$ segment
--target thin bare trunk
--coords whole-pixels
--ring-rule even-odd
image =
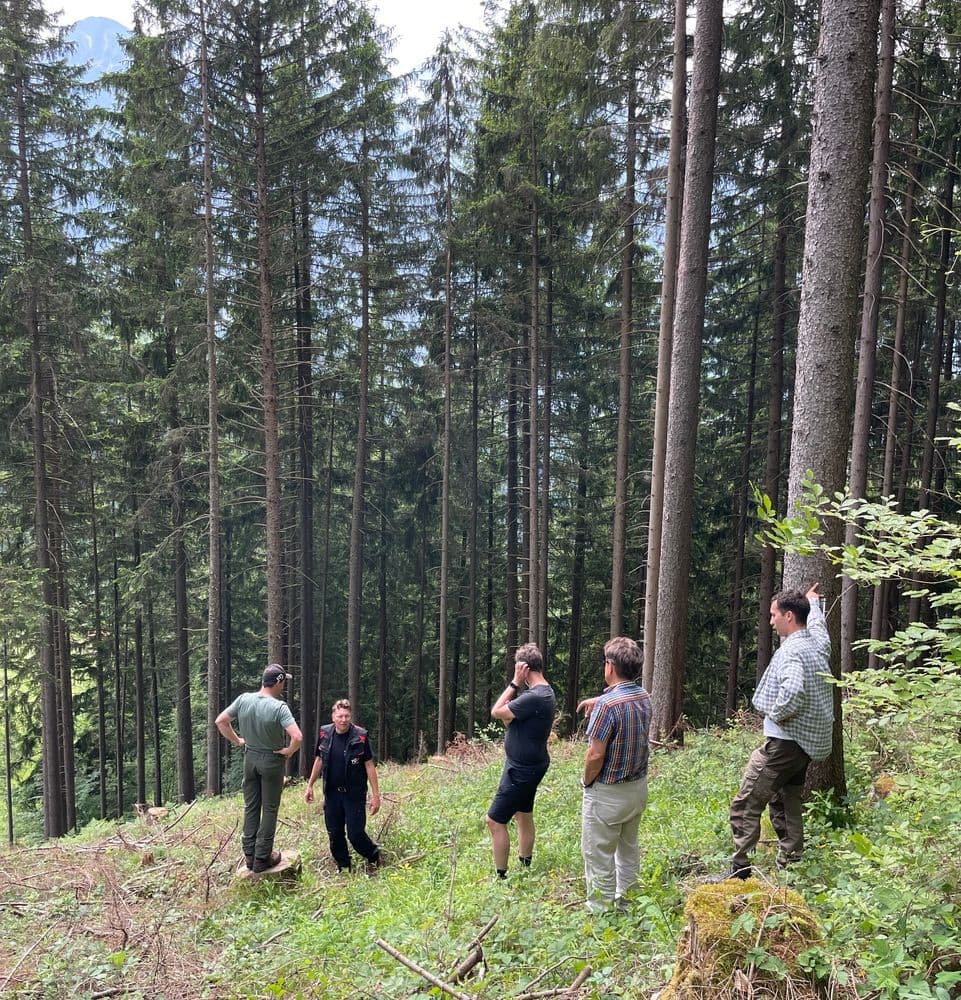
[[[453,321],[452,285],[453,269],[452,194],[450,108],[451,93],[448,78],[444,93],[445,132],[445,167],[444,180],[445,202],[445,234],[443,388],[444,395],[443,408],[440,588],[439,598],[437,751],[442,753],[448,730],[447,712],[449,679],[448,674],[448,627],[449,605],[451,440],[452,345]]]
[[[858,371],[849,473],[848,494],[855,498],[864,498],[867,490],[868,462],[876,363],[878,323],[882,293],[882,278],[885,247],[885,200],[887,188],[895,37],[895,0],[883,0],[871,180],[867,258],[862,305]],[[857,638],[858,588],[856,582],[842,575],[841,636],[841,672],[851,671],[855,665],[852,645]],[[857,523],[851,522],[845,528],[845,545],[856,545]]]
[[[723,21],[721,0],[707,0],[698,6],[691,93],[689,143],[684,187],[672,356],[667,448],[665,456],[663,516],[657,614],[658,618],[653,683],[653,733],[665,739],[678,736],[682,705],[682,685],[688,626],[688,595],[693,506],[694,470],[707,273],[715,151],[721,40]]]
[[[671,124],[668,163],[664,253],[660,311],[652,460],[644,614],[644,655],[643,684],[650,691],[653,679],[664,489],[664,458],[666,451],[670,372],[683,187],[686,109],[686,0],[674,0],[674,40],[672,70]]]
[[[532,187],[530,217],[531,225],[531,265],[529,347],[528,355],[529,371],[528,487],[528,630],[527,641],[537,643],[540,620],[539,600],[541,595],[539,562],[540,554],[539,529],[540,504],[538,500],[539,478],[539,445],[540,439],[539,408],[540,262],[539,213],[536,193],[540,179],[537,164],[537,144],[533,127],[531,133],[531,155]]]
[[[624,630],[626,539],[630,437],[631,385],[632,366],[631,362],[633,311],[633,287],[636,161],[637,157],[636,88],[636,75],[632,66],[628,83],[625,182],[622,204],[622,228],[620,328],[619,344],[618,407],[614,513],[612,536],[612,567],[610,621],[610,637],[619,636]]]
[[[271,267],[271,242],[267,166],[265,108],[266,71],[262,62],[266,45],[260,20],[260,5],[255,5],[253,87],[254,109],[256,194],[256,213],[262,382],[265,453],[265,504],[267,579],[267,662],[283,662],[283,609],[284,595],[282,571],[283,549],[281,526],[281,509],[278,387],[273,322],[273,297]]]
[[[348,637],[348,696],[356,716],[360,714],[361,622],[362,614],[363,558],[365,507],[364,494],[366,477],[370,339],[370,193],[367,178],[367,141],[365,135],[362,141],[364,183],[360,193],[362,254],[360,263],[361,323],[359,333],[359,361],[358,412],[349,554]]]
[[[736,501],[735,558],[731,600],[731,630],[726,698],[726,714],[729,719],[734,715],[737,705],[738,676],[741,654],[741,642],[745,545],[750,469],[756,401],[756,377],[760,315],[760,298],[756,304],[752,340],[750,368],[747,395],[747,407],[744,444],[742,453],[741,472]]]
[[[103,654],[103,645],[104,641],[97,524],[98,524],[93,467],[92,459],[89,469],[89,482],[91,513],[91,532],[93,571],[94,607],[95,675],[97,711],[99,818],[104,820],[107,816],[107,751],[105,685]]]
[[[201,43],[201,91],[203,135],[204,271],[205,295],[205,325],[207,356],[208,452],[208,589],[207,670],[206,794],[219,795],[222,789],[221,770],[221,740],[214,723],[219,707],[221,679],[221,505],[219,475],[219,397],[216,342],[216,311],[214,281],[212,144],[210,110],[210,64],[208,54],[206,0],[199,0]]]

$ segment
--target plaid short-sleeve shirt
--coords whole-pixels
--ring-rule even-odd
[[[613,686],[597,699],[587,729],[587,739],[608,740],[607,753],[597,780],[602,783],[609,784],[638,780],[647,774],[649,750],[648,734],[652,710],[650,696],[644,688],[635,682],[625,682]]]

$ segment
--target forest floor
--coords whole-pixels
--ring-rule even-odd
[[[484,817],[503,762],[500,745],[481,741],[417,766],[385,765],[380,769],[384,806],[368,825],[390,862],[374,874],[339,875],[329,859],[320,807],[304,803],[302,782],[285,791],[276,847],[301,851],[303,875],[293,883],[236,882],[242,804],[238,794],[173,808],[161,822],[95,823],[73,838],[8,852],[0,866],[0,994],[34,998],[414,997],[441,994],[376,945],[378,937],[446,981],[490,918],[499,918],[483,941],[484,960],[459,988],[464,995],[498,1000],[567,987],[585,966],[592,968],[581,997],[655,997],[671,975],[688,892],[726,868],[730,847],[726,810],[757,732],[738,726],[732,730],[689,733],[685,748],[652,754],[650,806],[642,820],[642,872],[627,912],[595,917],[584,911],[579,842],[579,786],[584,746],[558,742],[536,806],[537,842],[531,870],[512,865],[507,881],[494,879]],[[961,981],[961,751],[938,734],[911,733],[884,749],[874,733],[850,723],[847,753],[850,805],[843,821],[822,801],[810,807],[806,859],[785,875],[776,872],[770,835],[762,842],[757,862],[763,878],[790,884],[814,908],[824,939],[801,958],[824,996],[950,1000]],[[879,770],[893,766],[890,790],[882,800],[871,791]],[[792,995],[786,983],[765,996]]]

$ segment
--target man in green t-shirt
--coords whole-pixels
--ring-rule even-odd
[[[262,872],[280,863],[281,853],[273,851],[286,759],[296,753],[302,743],[302,734],[284,697],[286,684],[292,678],[279,664],[271,664],[264,671],[259,692],[242,694],[216,717],[215,723],[221,734],[233,744],[244,749],[244,776],[243,789],[245,806],[242,842],[247,867],[255,872]],[[237,721],[242,737],[233,729]],[[284,747],[285,735],[290,737],[290,744]]]

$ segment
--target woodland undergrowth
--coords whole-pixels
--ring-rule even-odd
[[[434,975],[448,980],[482,926],[499,918],[483,942],[484,960],[458,989],[465,995],[501,999],[562,988],[591,966],[581,997],[656,997],[671,975],[687,893],[725,868],[730,848],[726,811],[747,754],[759,737],[748,719],[727,731],[689,732],[684,749],[653,752],[649,807],[642,821],[642,872],[627,912],[596,918],[584,911],[579,848],[581,745],[558,742],[536,806],[537,846],[530,870],[513,864],[506,882],[494,879],[483,816],[500,774],[501,748],[485,740],[417,766],[382,766],[383,808],[369,823],[390,861],[375,874],[338,875],[329,859],[320,811],[303,803],[301,784],[285,791],[277,846],[302,852],[303,875],[296,883],[247,885],[233,880],[239,853],[240,796],[174,807],[160,825],[94,823],[77,836],[8,852],[0,869],[0,992],[25,998],[362,997],[406,998],[441,994],[375,945],[379,937]],[[868,678],[849,704],[846,724],[849,801],[843,809],[815,799],[808,812],[808,849],[803,863],[780,875],[773,864],[772,832],[768,827],[757,858],[762,877],[788,884],[806,900],[818,919],[823,940],[803,952],[801,963],[823,996],[946,1000],[961,995],[961,744],[957,735],[961,694],[940,699],[937,713],[877,698],[882,682]]]

